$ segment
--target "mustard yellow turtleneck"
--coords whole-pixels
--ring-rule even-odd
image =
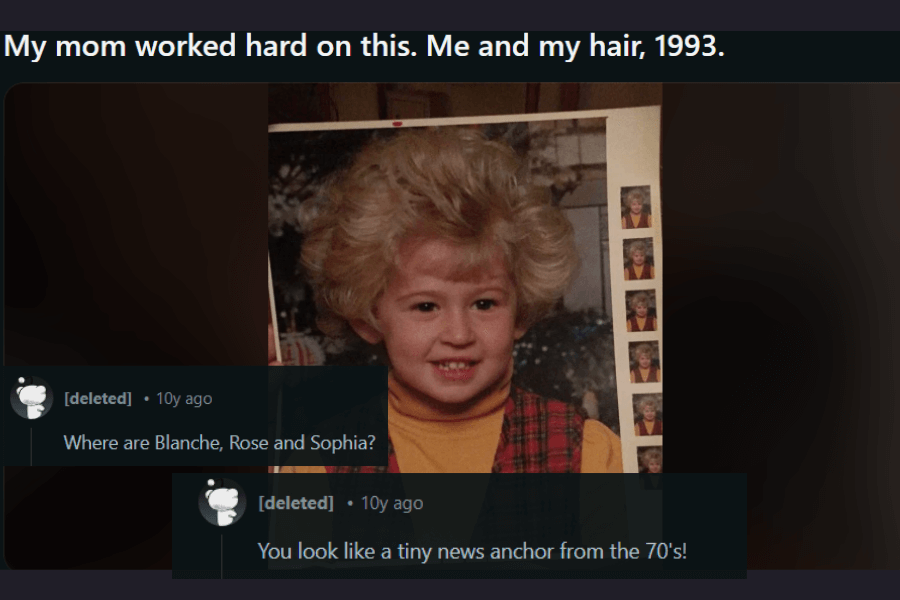
[[[643,265],[632,265],[636,275],[636,279],[641,279],[645,268],[649,269],[649,275],[651,279],[655,278],[655,271],[653,266],[645,264]],[[626,281],[630,280],[630,276],[628,267],[624,271]]]
[[[388,421],[389,432],[401,473],[489,473],[493,465],[502,425],[505,405],[510,393],[510,383],[506,384],[470,408],[457,414],[449,415],[426,406],[412,398],[391,376],[389,382]],[[609,428],[597,421],[589,420],[585,422],[582,458],[582,472],[589,473],[622,472],[622,460],[620,440]],[[285,466],[281,468],[281,473],[325,473],[324,467]]]
[[[655,317],[650,316],[642,318],[637,316],[635,317],[638,327],[637,332],[643,331],[646,323],[648,319],[650,319],[651,327],[650,331],[655,331],[656,329]],[[631,319],[628,318],[626,328],[628,332],[633,332]]]
[[[638,382],[635,376],[635,370],[630,371],[630,377],[631,383],[642,383],[646,382],[649,378],[650,372],[652,367],[645,369],[639,367],[638,369],[640,373],[641,380],[642,381]],[[657,382],[661,382],[661,368],[657,366]]]
[[[622,227],[625,228],[627,227],[626,223],[626,219],[630,219],[632,224],[632,228],[637,228],[644,213],[634,214],[629,212],[626,216],[622,218]],[[652,228],[652,215],[647,214],[647,226]]]

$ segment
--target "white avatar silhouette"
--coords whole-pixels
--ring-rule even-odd
[[[45,407],[40,405],[46,400],[46,387],[41,385],[22,385],[15,390],[20,401],[27,406],[27,418],[31,420],[41,417]],[[25,384],[25,378],[21,377],[17,379],[20,384]]]
[[[226,526],[232,523],[237,514],[233,509],[238,503],[238,493],[237,489],[231,488],[218,488],[218,489],[206,491],[205,495],[211,508],[217,511],[218,526]],[[209,480],[209,485],[215,485],[214,480]]]

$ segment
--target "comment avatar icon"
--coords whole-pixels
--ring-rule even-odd
[[[47,415],[53,403],[53,392],[45,380],[35,377],[19,377],[11,392],[10,398],[13,409],[20,417],[30,420],[35,420]]]
[[[243,515],[246,509],[246,496],[240,486],[235,482],[229,479],[220,478],[218,479],[209,479],[206,486],[201,492],[199,500],[199,509],[205,520],[214,525],[221,527],[229,526],[237,522]]]

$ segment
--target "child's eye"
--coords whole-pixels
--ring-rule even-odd
[[[474,303],[474,307],[479,310],[488,310],[496,306],[497,302],[493,300],[489,299],[479,299]]]
[[[424,303],[419,303],[415,305],[414,309],[420,312],[431,312],[436,309],[436,304],[429,302],[422,302]]]

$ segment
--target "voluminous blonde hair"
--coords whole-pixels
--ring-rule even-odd
[[[631,258],[636,252],[640,252],[646,255],[648,254],[648,250],[647,245],[642,241],[635,241],[628,245],[628,257]]]
[[[331,190],[328,205],[315,221],[302,250],[302,260],[316,292],[319,328],[328,335],[344,334],[347,322],[360,319],[376,327],[373,308],[398,265],[400,247],[406,241],[438,237],[461,247],[456,275],[463,276],[478,269],[500,250],[516,290],[516,325],[525,329],[544,316],[560,298],[576,274],[578,259],[572,227],[563,214],[550,205],[547,195],[518,183],[519,159],[508,145],[489,141],[475,129],[447,128],[438,130],[413,130],[367,146]]]
[[[640,415],[642,414],[643,410],[646,406],[650,406],[658,413],[661,409],[661,403],[660,398],[656,395],[649,395],[638,399],[635,403],[635,412]]]
[[[655,461],[659,463],[662,468],[662,451],[656,448],[652,448],[644,451],[641,455],[641,463],[644,468],[649,469],[649,465],[651,461]]]
[[[639,292],[631,297],[630,302],[630,306],[631,310],[636,310],[638,305],[643,305],[649,309],[650,307],[650,300],[649,295],[645,292]]]
[[[647,194],[643,188],[631,188],[624,196],[622,204],[624,208],[629,208],[631,203],[635,200],[639,200],[645,209],[648,202]]]
[[[653,359],[655,354],[654,349],[652,345],[648,343],[641,343],[633,348],[632,354],[634,360],[638,360],[640,357],[645,355]]]

